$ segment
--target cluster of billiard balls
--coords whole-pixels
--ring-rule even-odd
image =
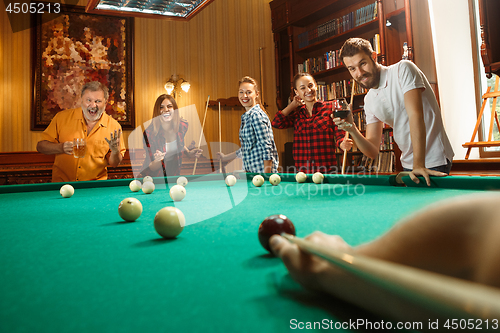
[[[139,180],[132,180],[129,185],[130,190],[133,192],[137,192],[141,190],[146,194],[150,194],[154,192],[155,188],[154,181],[153,183],[153,178],[149,176],[144,176],[142,185]],[[185,186],[187,185],[188,181],[186,177],[179,177],[177,181],[177,185],[175,185],[170,189],[169,194],[173,201],[181,201],[185,198],[186,194]]]
[[[264,176],[260,175],[255,175],[252,180],[253,185],[257,187],[261,187],[265,182]],[[323,183],[324,179],[324,175],[321,172],[317,172],[313,174],[312,179],[314,183],[319,184]],[[274,186],[275,186],[279,185],[281,181],[281,177],[277,174],[272,174],[269,178],[269,182]],[[297,182],[299,183],[303,183],[307,181],[307,175],[303,172],[298,172],[295,177]]]
[[[182,231],[185,225],[185,217],[181,210],[175,207],[164,207],[157,212],[154,219],[154,225],[155,229],[160,236],[168,239],[177,237]],[[135,221],[142,213],[142,205],[138,199],[134,198],[125,198],[119,205],[118,210],[120,217],[126,221],[131,222]],[[141,189],[146,194],[151,194],[155,188],[153,178],[149,176],[143,178],[142,186],[139,180],[132,180],[129,185],[130,191],[137,192]],[[177,184],[172,187],[169,192],[170,197],[175,201],[180,201],[184,199],[186,195],[185,185],[186,186],[188,182],[187,177],[179,177],[177,180]]]
[[[154,220],[154,226],[157,233],[161,236],[168,239],[177,237],[182,231],[185,225],[185,217],[181,210],[175,207],[166,207],[159,210],[156,214]],[[126,198],[119,203],[118,212],[122,219],[128,222],[132,222],[138,219],[142,213],[143,209],[141,202],[135,198]],[[152,194],[155,188],[152,177],[145,176],[142,183],[138,180],[132,180],[129,185],[130,190],[134,192],[141,190],[146,194]],[[186,194],[185,186],[188,184],[186,177],[178,177],[177,184],[170,189],[169,194],[174,201],[180,201],[185,198]],[[60,194],[65,198],[70,198],[74,193],[74,187],[68,184],[64,184],[60,190]]]
[[[159,210],[156,214],[154,220],[154,225],[155,229],[159,235],[165,238],[175,238],[181,233],[185,225],[185,216],[177,207],[166,207]],[[270,237],[276,234],[280,235],[284,233],[296,235],[295,227],[291,221],[283,214],[268,216],[260,225],[258,231],[258,237],[261,244],[266,250],[272,253],[269,243]],[[122,200],[118,208],[118,212],[121,218],[126,221],[131,222],[135,221],[142,213],[143,208],[141,202],[135,198],[127,198]],[[130,182],[129,187],[131,191],[136,192],[142,189],[145,194],[153,193],[155,186],[151,177],[145,176],[142,183],[138,180],[134,180]],[[181,201],[186,195],[185,187],[188,182],[187,177],[179,177],[176,184],[170,189],[169,194],[174,201]],[[74,189],[71,185],[67,184],[61,187],[60,192],[63,197],[68,198],[74,194]],[[263,185],[265,181],[262,175],[255,175],[252,180],[254,186],[259,187]],[[317,171],[312,177],[313,182],[320,185],[324,179],[324,175]],[[277,174],[273,174],[269,178],[270,183],[274,186],[278,185],[281,181],[281,177]],[[302,172],[298,172],[295,178],[298,183],[304,183],[307,179],[307,175]],[[225,178],[226,185],[230,186],[234,186],[237,180],[234,175],[230,175]]]

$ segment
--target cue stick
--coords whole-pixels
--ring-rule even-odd
[[[221,110],[220,101],[219,104],[219,152],[223,151],[222,150],[221,145]],[[220,173],[222,173],[222,159],[219,160],[220,168]]]
[[[209,103],[209,100],[210,96],[208,95],[206,106],[205,110],[204,117],[199,139],[198,148],[199,149],[201,145],[201,141],[203,136],[203,132],[205,124],[206,117]],[[198,157],[196,157],[193,170],[193,175],[195,175],[196,168],[198,159]]]
[[[496,288],[411,267],[383,260],[360,255],[356,255],[333,249],[326,249],[319,245],[310,241],[284,233],[283,237],[295,244],[302,250],[310,254],[323,258],[337,267],[350,273],[381,290],[394,294],[401,299],[406,299],[435,314],[448,318],[469,318],[496,319],[500,318],[500,290]]]
[[[260,100],[262,104],[262,108],[264,108],[264,101],[263,82],[263,57],[262,50],[263,52],[263,47],[259,47],[259,58],[260,76],[260,90],[261,96]]]
[[[344,150],[341,175],[342,174],[343,176],[345,173],[345,169],[347,154],[347,150]],[[353,80],[353,84],[352,86],[350,103],[352,108],[356,81]],[[345,137],[344,140],[348,139],[349,137],[349,132],[346,131]]]

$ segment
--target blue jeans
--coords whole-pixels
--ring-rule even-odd
[[[452,162],[451,161],[447,159],[447,164],[431,168],[428,169],[432,170],[437,171],[449,174],[451,170],[452,164]],[[404,168],[404,171],[412,171],[412,169],[410,169]]]

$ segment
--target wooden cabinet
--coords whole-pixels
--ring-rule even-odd
[[[480,27],[481,29],[481,44],[480,48],[481,52],[481,57],[488,77],[491,77],[491,72],[500,76],[500,22],[498,15],[500,12],[500,1],[496,0],[479,0]]]

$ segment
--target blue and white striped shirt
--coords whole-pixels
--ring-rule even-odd
[[[242,158],[245,171],[259,173],[264,171],[264,161],[268,160],[272,161],[272,173],[277,172],[279,160],[270,120],[265,112],[261,109],[260,105],[257,104],[241,116],[241,124],[239,134],[239,138],[241,143],[241,147],[236,153],[239,158]]]

